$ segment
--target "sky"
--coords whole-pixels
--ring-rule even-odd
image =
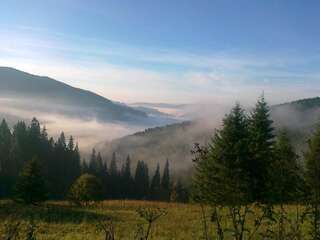
[[[73,86],[90,90],[116,101],[131,103],[138,102],[192,103],[201,102],[221,103],[238,101],[251,104],[263,92],[271,103],[286,102],[294,99],[318,96],[320,89],[320,40],[319,15],[320,1],[314,0],[255,0],[165,0],[159,1],[141,0],[1,0],[0,9],[0,66],[11,66],[34,74],[49,76]]]

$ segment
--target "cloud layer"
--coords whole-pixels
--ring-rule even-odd
[[[58,33],[47,30],[25,26],[17,26],[12,28],[0,30],[0,65],[15,67],[38,75],[48,75],[75,86],[91,90],[114,100],[130,102],[146,101],[153,102],[199,102],[232,103],[239,100],[245,104],[250,104],[264,91],[267,97],[274,103],[288,101],[293,99],[318,95],[320,89],[319,74],[314,66],[320,61],[317,56],[299,57],[293,53],[283,56],[278,56],[241,54],[235,51],[227,53],[217,52],[209,53],[179,52],[169,49],[155,49],[151,47],[141,47],[122,45],[118,43],[106,42]]]

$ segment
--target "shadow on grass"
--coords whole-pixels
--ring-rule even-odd
[[[0,219],[13,218],[19,220],[28,220],[32,218],[33,220],[42,222],[51,223],[74,223],[79,224],[83,222],[93,222],[100,221],[109,220],[112,218],[107,215],[95,212],[95,208],[87,208],[75,207],[67,205],[48,204],[36,206],[27,206],[14,203],[7,201],[9,202],[0,203]]]

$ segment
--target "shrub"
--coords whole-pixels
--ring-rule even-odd
[[[83,205],[87,206],[90,202],[95,202],[101,200],[103,195],[102,186],[101,182],[95,176],[88,174],[84,174],[79,177],[71,187],[69,193],[68,197],[69,201],[77,205]]]

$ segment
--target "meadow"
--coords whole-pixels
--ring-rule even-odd
[[[115,200],[111,201],[105,201],[93,206],[81,207],[72,206],[66,202],[50,202],[37,206],[25,206],[14,203],[10,201],[2,201],[0,205],[0,235],[2,240],[9,227],[19,223],[19,235],[17,239],[26,239],[26,235],[32,223],[34,231],[37,240],[83,240],[88,239],[93,240],[106,239],[104,233],[99,226],[102,224],[113,224],[115,233],[115,239],[141,239],[137,235],[142,228],[147,229],[147,222],[137,214],[137,209],[142,207],[147,208],[157,208],[164,209],[166,214],[158,219],[153,225],[149,239],[157,239],[161,240],[178,239],[192,240],[197,239],[204,239],[204,227],[201,208],[196,204],[166,203],[160,202],[138,201]],[[211,237],[210,239],[214,239],[214,229],[213,225],[210,221],[210,209],[206,207],[208,230]],[[295,217],[296,206],[287,207],[293,224],[288,228],[296,227],[293,221]],[[252,239],[263,239],[258,231]],[[230,220],[222,223],[226,226],[231,224]],[[253,219],[249,219],[249,225],[253,227]],[[307,232],[306,226],[302,225],[298,227],[306,228],[302,231]],[[231,237],[226,234],[224,239],[231,239]],[[265,226],[260,232],[266,232]],[[276,228],[276,224],[272,227]]]
[[[112,220],[115,227],[115,233],[116,239],[134,239],[141,226],[145,224],[144,220],[140,218],[136,210],[140,207],[152,207],[166,209],[167,214],[159,219],[153,227],[151,234],[152,239],[198,239],[201,234],[201,219],[200,210],[197,205],[138,201],[131,201],[120,200],[116,201],[105,201],[94,206],[82,207],[74,207],[65,202],[52,202],[39,206],[25,206],[7,201],[1,202],[0,209],[0,236],[4,235],[6,224],[12,224],[16,222],[23,221],[21,225],[22,233],[32,219],[35,226],[35,236],[39,239],[54,240],[52,239],[71,240],[78,240],[91,239],[93,240],[104,239],[104,234],[97,225],[101,222]],[[23,233],[20,238],[23,239]]]

